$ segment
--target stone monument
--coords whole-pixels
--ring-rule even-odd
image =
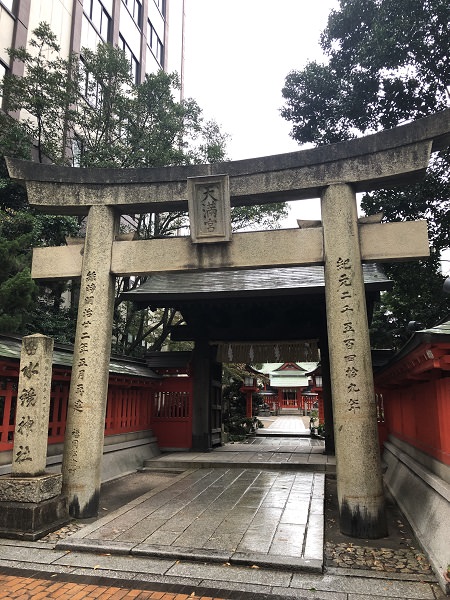
[[[68,520],[67,501],[61,496],[62,474],[45,473],[46,466],[52,368],[53,339],[39,334],[23,337],[21,354],[12,463],[12,471],[10,475],[0,476],[0,535],[4,537],[35,540],[56,529]]]

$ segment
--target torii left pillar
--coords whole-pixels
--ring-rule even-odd
[[[114,278],[111,273],[111,252],[116,231],[117,221],[113,207],[96,205],[90,207],[89,212],[82,265],[80,297],[65,438],[63,461],[63,493],[67,496],[70,516],[77,518],[90,518],[98,514],[101,477],[101,461],[103,453],[104,433],[114,301]]]

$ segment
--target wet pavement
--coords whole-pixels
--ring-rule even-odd
[[[323,571],[323,537],[324,475],[320,473],[300,473],[265,471],[252,468],[233,468],[202,469],[185,471],[168,484],[159,487],[122,508],[84,528],[69,538],[56,544],[58,549],[105,551],[144,556],[185,558],[261,566],[280,566],[284,568]]]
[[[23,586],[45,586],[43,582],[75,584],[71,592],[60,587],[51,592],[43,588],[35,598],[54,598],[61,589],[62,598],[158,598],[182,600],[188,597],[257,600],[283,598],[345,600],[408,598],[422,600],[443,597],[432,573],[373,571],[358,547],[349,544],[344,549],[333,543],[330,550],[338,552],[324,564],[324,492],[325,474],[334,472],[334,459],[324,455],[322,441],[299,436],[292,438],[292,431],[288,437],[257,437],[240,444],[231,444],[206,455],[181,453],[152,460],[148,470],[105,485],[113,504],[101,504],[102,517],[92,522],[76,522],[38,542],[0,541],[0,598],[33,598]],[[17,579],[15,592],[2,596],[4,576]],[[113,496],[128,488],[130,496],[125,504],[114,506]],[[290,417],[290,428],[306,429],[303,419]],[[394,547],[385,557],[388,561],[397,560]],[[8,586],[14,586],[15,582],[8,579]]]
[[[183,471],[110,515],[104,517],[57,544],[58,549],[82,551],[106,551],[143,556],[186,558],[224,563],[289,568],[321,572],[323,568],[324,473],[306,471],[301,467],[309,465],[326,464],[328,458],[323,455],[323,441],[306,438],[266,438],[253,437],[236,444],[228,444],[209,453],[173,453],[146,461],[146,469],[159,471],[175,469]],[[276,420],[267,420],[268,429],[284,427],[289,432],[306,432],[303,420],[295,417],[281,417]],[[286,464],[296,469],[285,471]]]

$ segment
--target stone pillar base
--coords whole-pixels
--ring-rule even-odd
[[[66,524],[69,520],[67,503],[67,499],[61,495],[62,474],[45,474],[37,477],[22,477],[9,475],[0,477],[0,537],[12,539],[19,539],[35,541]]]

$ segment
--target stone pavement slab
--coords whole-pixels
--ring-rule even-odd
[[[259,436],[281,436],[285,437],[294,435],[295,436],[310,436],[309,421],[309,417],[303,417],[299,415],[278,415],[280,416],[267,418],[263,417],[257,417],[263,424],[263,428],[258,429],[257,434]],[[306,425],[307,422],[308,428]]]
[[[392,598],[431,600],[435,598],[433,591],[428,583],[396,580],[384,578],[381,579],[369,577],[365,577],[332,575],[326,573],[319,576],[301,573],[303,574],[294,574],[290,586],[292,588],[297,588],[300,590],[313,588],[318,591],[344,592],[350,594],[356,594],[370,596],[388,596]]]
[[[169,470],[181,471],[195,467],[209,469],[217,467],[221,468],[225,464],[231,465],[237,468],[249,468],[253,465],[257,465],[259,469],[276,470],[287,470],[320,471],[334,473],[336,463],[335,456],[324,455],[324,446],[322,440],[306,438],[302,440],[297,437],[293,441],[292,445],[286,445],[286,438],[265,438],[251,437],[242,442],[237,442],[220,447],[209,453],[183,452],[175,452],[146,460],[144,464],[144,470],[162,471]]]
[[[321,513],[318,499],[323,498],[324,475],[320,473],[261,471],[257,469],[224,468],[192,470],[142,496],[127,507],[123,507],[90,525],[85,526],[77,533],[57,543],[57,549],[64,550],[185,559],[214,562],[224,562],[321,571],[323,566],[323,501]]]
[[[271,589],[284,586],[289,586],[292,576],[289,571],[280,571],[269,569],[260,569],[249,567],[245,567],[225,565],[201,564],[185,561],[175,564],[166,574],[174,576],[185,576],[201,578],[202,584],[213,581],[217,582],[222,586],[222,582],[226,582],[232,579],[236,583],[242,582],[256,586],[261,585],[271,586]]]

